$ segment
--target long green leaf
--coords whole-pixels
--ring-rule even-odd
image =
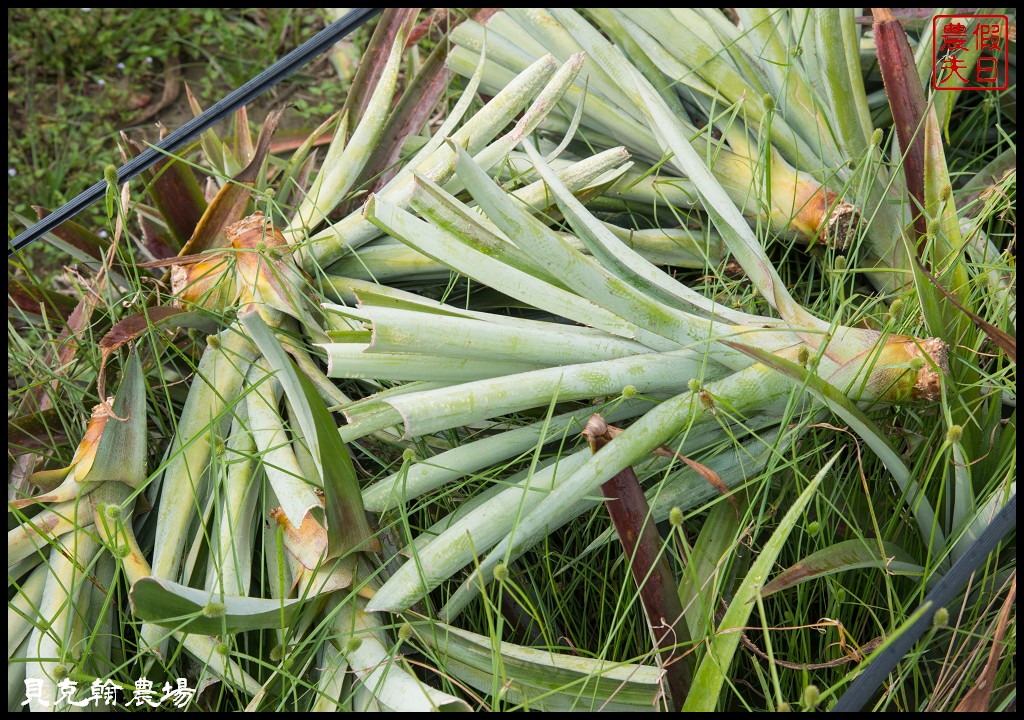
[[[295,448],[288,434],[284,418],[279,409],[282,392],[281,386],[265,359],[260,359],[251,368],[248,378],[249,392],[246,397],[246,411],[249,429],[253,436],[258,454],[269,485],[281,506],[286,518],[296,527],[300,526],[309,512],[320,507],[321,502],[315,491],[322,487],[321,473],[316,469],[307,474],[299,464]],[[307,437],[301,429],[297,416],[301,412],[294,408],[290,419],[303,437]]]
[[[379,709],[392,712],[469,712],[471,707],[465,701],[429,686],[414,674],[398,653],[399,646],[386,640],[381,618],[364,610],[365,602],[359,598],[342,601],[332,598],[332,604],[338,604],[333,624],[338,639],[346,649],[344,658],[359,683],[354,700],[358,710],[360,704],[359,695],[361,690],[369,694]]]
[[[524,107],[541,89],[543,85],[555,72],[557,65],[549,55],[538,60],[506,86],[451,136],[452,140],[472,153],[479,153]],[[381,231],[371,223],[362,211],[356,211],[311,238],[307,256],[301,258],[307,268],[329,264],[348,252],[379,236]],[[374,196],[387,198],[399,205],[404,204],[412,190],[413,170],[420,172],[435,182],[446,182],[454,169],[454,154],[444,143],[445,138],[438,138],[439,145],[424,157],[418,156]],[[492,162],[498,162],[513,147],[506,147]]]
[[[147,434],[146,391],[141,364],[136,350],[129,356],[124,376],[114,401],[112,415],[108,419],[98,445],[94,462],[82,482],[121,481],[135,489],[140,488],[146,479]]]
[[[580,500],[592,495],[600,485],[628,465],[634,465],[659,446],[669,442],[682,431],[692,432],[711,424],[717,424],[717,419],[700,400],[698,393],[687,391],[662,403],[645,414],[588,461],[586,465],[553,490],[547,501],[523,518],[512,533],[508,535],[487,555],[467,581],[463,582],[442,611],[442,616],[448,620],[463,609],[468,601],[478,593],[483,583],[489,581],[497,564],[510,562],[551,532],[576,517]],[[703,392],[728,404],[738,413],[746,413],[756,410],[782,412],[791,393],[787,383],[761,364],[755,364],[742,371],[707,383]]]
[[[563,323],[537,324],[536,328],[515,328],[479,320],[370,306],[364,308],[373,322],[373,339],[367,352],[406,352],[427,353],[453,357],[474,358],[483,360],[526,363],[536,365],[568,364],[604,360],[650,352],[644,345],[612,336],[566,336]]]
[[[742,536],[741,518],[735,507],[726,502],[719,502],[712,507],[688,558],[678,587],[678,591],[691,638],[699,644],[711,634],[718,610],[718,598],[724,594],[730,575],[731,564],[737,557]]]
[[[454,523],[439,536],[414,553],[380,588],[367,606],[370,611],[390,610],[399,611],[404,610],[500,540],[512,530],[520,515],[525,515],[551,496],[552,491],[580,468],[590,453],[588,449],[563,456],[557,463],[529,475],[521,482],[505,489]]]
[[[866,442],[892,474],[915,518],[922,538],[933,547],[933,552],[938,553],[945,544],[945,536],[936,521],[933,508],[897,452],[892,447],[884,434],[846,395],[833,385],[798,364],[759,349],[735,343],[733,347],[746,353],[765,365],[775,369],[806,389],[850,425],[851,429]]]
[[[603,308],[635,324],[681,344],[705,341],[710,331],[706,322],[675,310],[644,293],[645,288],[622,280],[601,266],[587,262],[584,256],[508,197],[463,150],[457,148],[456,172],[493,222],[523,250],[541,257],[558,268],[564,283],[579,295],[587,297]],[[549,185],[563,190],[564,196],[559,199],[564,209],[576,209],[566,196],[571,196],[553,172],[544,166],[545,175]],[[544,165],[535,151],[531,156],[539,170]],[[527,142],[527,152],[534,151]]]
[[[380,546],[367,522],[357,478],[349,454],[337,431],[337,426],[310,381],[299,373],[272,332],[254,311],[240,314],[240,321],[273,368],[293,407],[324,487],[328,537],[327,559],[340,557],[354,550],[368,549],[377,550]],[[296,527],[301,526],[302,518],[289,518]]]
[[[187,529],[194,512],[205,503],[206,493],[204,475],[210,462],[213,439],[229,425],[231,409],[238,401],[243,380],[257,351],[237,327],[233,325],[209,341],[196,370],[169,453],[169,458],[161,477],[161,491],[164,497],[174,498],[175,502],[161,502],[158,506],[152,566],[154,576],[169,579],[175,578],[188,543]]]
[[[367,508],[375,512],[382,512],[398,505],[407,503],[423,494],[480,469],[492,466],[535,447],[557,439],[574,430],[579,431],[595,408],[589,407],[580,410],[559,415],[521,427],[472,441],[412,464],[402,471],[391,474],[364,489],[363,498]],[[651,406],[647,401],[632,400],[619,403],[605,414],[610,423],[640,414]]]
[[[317,432],[318,455],[322,463],[323,480],[325,493],[325,512],[327,517],[328,545],[327,560],[343,556],[354,550],[380,551],[380,544],[369,525],[364,508],[357,475],[349,453],[339,434],[333,418],[324,406],[311,382],[302,375],[297,375],[312,413]]]
[[[352,188],[366,164],[370,159],[385,128],[386,120],[396,88],[401,60],[404,49],[406,33],[399,26],[395,42],[390,46],[386,64],[361,116],[336,163],[323,167],[313,185],[296,212],[284,235],[296,236],[313,230],[322,222]],[[354,117],[348,117],[350,123]]]
[[[624,663],[539,650],[504,642],[496,645],[491,638],[433,621],[413,623],[417,639],[442,657],[446,668],[461,680],[481,692],[490,693],[497,682],[507,701],[529,710],[632,712],[657,710],[661,691],[661,670],[652,666]]]
[[[336,343],[322,345],[328,356],[328,377],[402,381],[431,381],[462,382],[515,374],[535,369],[539,366],[532,362],[514,362],[510,360],[483,360],[470,357],[462,358],[416,352],[373,352],[372,346],[355,343]]]
[[[292,623],[303,604],[298,600],[277,600],[232,596],[193,588],[169,581],[148,577],[139,580],[132,586],[130,597],[133,613],[142,620],[190,634],[213,635],[231,634],[253,630],[282,629]]]
[[[788,320],[799,326],[827,330],[827,325],[806,311],[792,297],[738,209],[691,144],[688,136],[661,97],[645,78],[629,64],[623,55],[575,12],[567,9],[556,9],[551,12],[579,40],[590,55],[644,113],[647,123],[663,143],[665,151],[673,154],[671,162],[693,182],[701,203],[732,253],[762,296]]]
[[[716,312],[716,304],[675,280],[618,240],[612,232],[598,221],[568,190],[559,178],[543,160],[529,141],[524,141],[524,146],[530,158],[555,197],[566,218],[593,255],[618,276],[650,297],[677,306],[681,302],[711,314]],[[681,322],[677,314],[675,318],[680,330],[688,334],[693,342],[705,341],[710,331],[710,324],[706,322]],[[729,353],[716,354],[717,360],[737,370],[748,364],[733,357],[731,364]]]
[[[534,306],[587,325],[630,339],[636,338],[653,349],[668,350],[675,345],[627,321],[587,299],[560,289],[527,273],[516,270],[484,253],[465,244],[456,236],[421,220],[379,196],[373,196],[365,207],[366,217],[383,230],[407,243],[415,249],[501,292]]]
[[[404,417],[407,437],[414,437],[546,404],[555,396],[560,401],[578,400],[618,394],[629,384],[639,393],[675,392],[694,377],[720,378],[726,372],[719,366],[705,363],[699,355],[686,350],[666,353],[651,353],[604,361],[540,369],[516,375],[482,380],[451,387],[399,396],[386,401]]]
[[[888,574],[899,575],[919,575],[925,571],[923,567],[915,563],[907,553],[893,543],[883,542],[886,557],[880,557],[877,544],[858,539],[853,539],[836,543],[814,553],[786,569],[762,588],[761,595],[764,597],[807,581],[828,575],[860,568],[877,568]]]

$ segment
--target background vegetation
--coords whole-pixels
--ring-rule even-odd
[[[13,8],[8,10],[8,221],[19,227],[15,217],[35,217],[33,205],[54,209],[99,180],[107,163],[122,164],[117,142],[121,131],[142,142],[158,140],[157,123],[172,130],[193,116],[182,85],[185,81],[203,107],[211,105],[323,28],[329,17],[324,9],[222,9],[176,8]],[[284,122],[288,129],[313,128],[343,104],[358,52],[354,44],[347,44],[332,56],[324,55],[267,93],[250,108],[254,118],[262,117],[271,107],[287,102],[292,106]],[[64,259],[38,243],[22,256],[49,278],[58,273]],[[105,215],[95,206],[79,216],[79,222],[94,230],[104,230]],[[366,43],[365,29],[349,42]]]

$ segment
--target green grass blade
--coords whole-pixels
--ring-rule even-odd
[[[720,694],[740,640],[741,633],[753,609],[753,602],[763,585],[786,541],[802,515],[804,509],[814,496],[820,483],[839,456],[838,451],[817,474],[788,510],[763,548],[736,592],[703,660],[696,671],[690,693],[683,707],[683,711],[712,712],[717,708]]]

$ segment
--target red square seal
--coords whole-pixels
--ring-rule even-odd
[[[1009,85],[1009,59],[1007,50],[1009,37],[1009,24],[1007,15],[938,15],[933,18],[932,53],[932,87],[936,90],[1006,90]]]

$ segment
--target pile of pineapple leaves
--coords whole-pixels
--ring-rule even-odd
[[[123,186],[109,167],[103,233],[68,221],[45,239],[67,255],[63,282],[41,284],[15,254],[9,263],[8,640],[9,709],[134,706],[151,706],[213,710],[807,710],[832,707],[876,654],[924,611],[930,628],[864,702],[883,710],[1000,710],[1015,706],[1015,536],[1003,541],[945,609],[921,603],[1015,494],[1015,40],[1010,41],[1007,91],[932,91],[932,19],[900,23],[884,10],[863,18],[851,10],[635,9],[457,11],[444,32],[422,32],[425,11],[389,8],[377,20],[344,105],[299,143],[273,145],[285,107],[259,119],[244,114]],[[145,148],[125,135],[125,158]]]

